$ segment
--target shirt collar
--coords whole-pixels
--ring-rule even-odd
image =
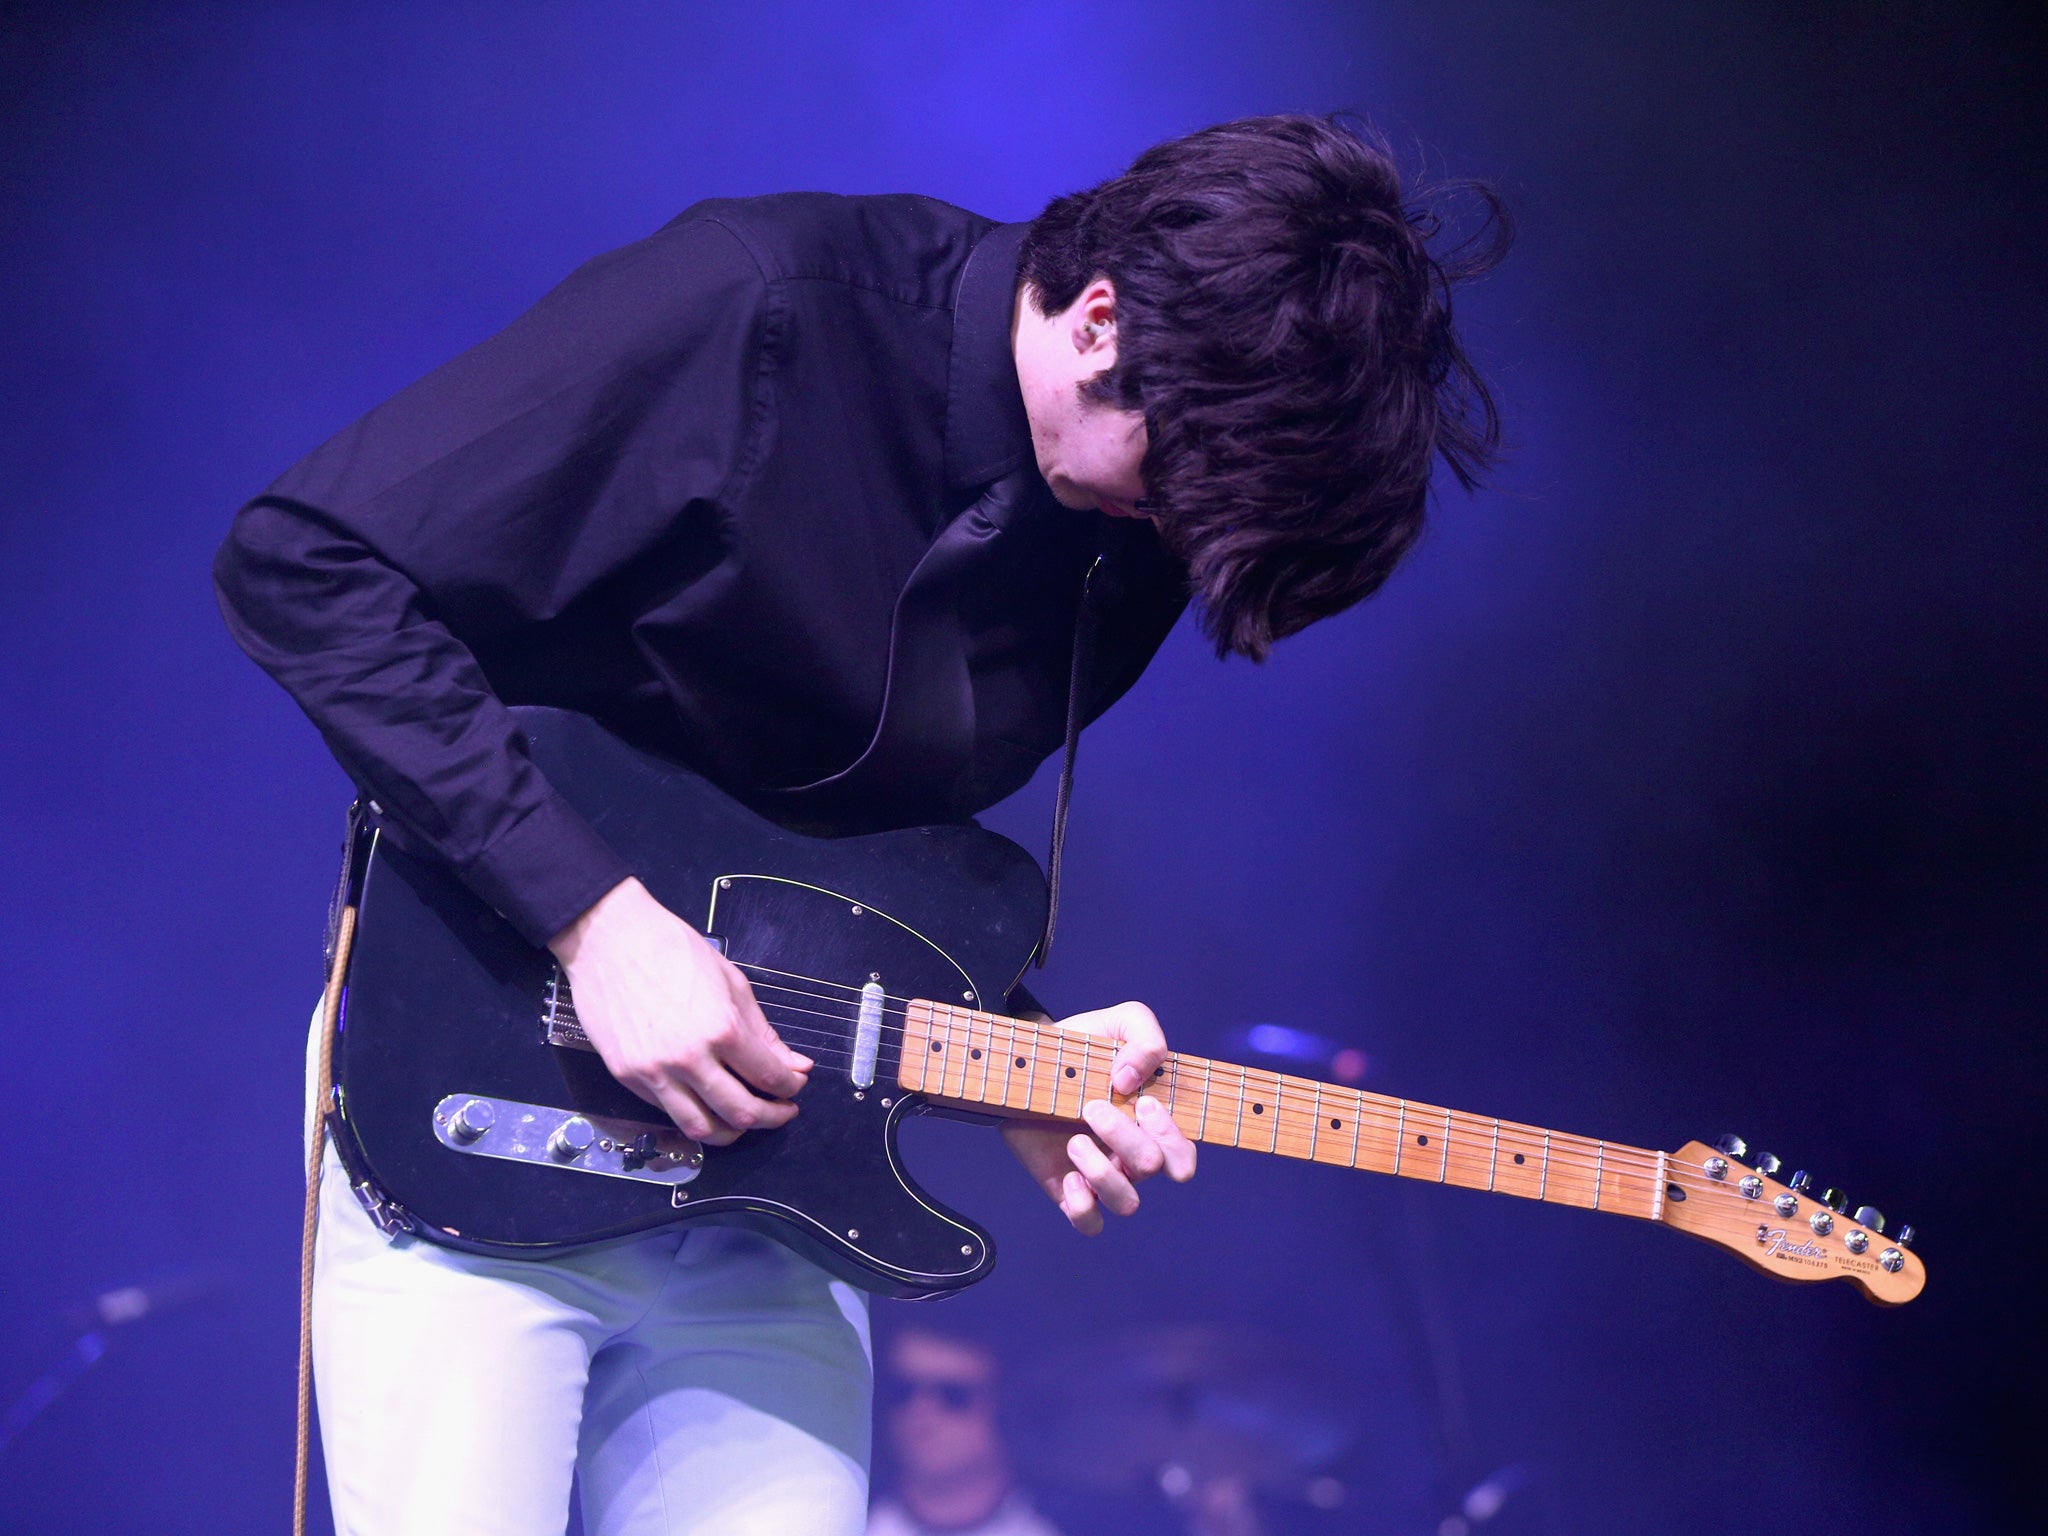
[[[957,292],[949,373],[944,467],[949,488],[962,489],[991,482],[1032,461],[1030,429],[1015,368],[1011,332],[1016,299],[1018,254],[1028,223],[998,225],[989,230],[970,253]]]

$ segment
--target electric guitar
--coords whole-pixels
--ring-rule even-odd
[[[440,866],[404,852],[387,832],[365,831],[349,878],[356,915],[326,1120],[356,1192],[381,1227],[459,1248],[525,1258],[686,1221],[740,1224],[775,1237],[856,1286],[897,1297],[947,1294],[987,1276],[996,1258],[989,1233],[921,1192],[897,1157],[897,1127],[920,1111],[1077,1119],[1084,1101],[1111,1093],[1109,1042],[998,1011],[1040,936],[1047,894],[1036,863],[1013,843],[977,827],[949,825],[838,839],[805,838],[758,817],[685,769],[627,746],[587,718],[559,710],[515,709],[539,769],[630,862],[657,899],[708,935],[750,980],[768,1021],[816,1064],[792,1123],[717,1147],[698,1145],[610,1077],[584,1035],[560,970]],[[1646,1219],[1701,1238],[1784,1280],[1850,1279],[1877,1303],[1905,1303],[1925,1285],[1911,1231],[1790,1175],[1732,1138],[1653,1151],[1178,1053],[1145,1085],[1192,1140]]]

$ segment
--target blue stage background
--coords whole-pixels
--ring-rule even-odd
[[[1311,1528],[1435,1531],[1461,1490],[1508,1463],[1532,1477],[1491,1528],[1523,1532],[2010,1529],[2032,1486],[2023,1402],[2039,1398],[2037,1185],[2044,894],[2043,356],[2041,23],[2018,8],[1480,3],[677,4],[121,5],[0,8],[0,807],[0,1020],[0,1399],[11,1399],[64,1342],[63,1308],[112,1284],[206,1269],[223,1294],[117,1338],[115,1351],[0,1459],[0,1531],[179,1534],[278,1529],[289,1497],[301,1053],[346,785],[303,718],[225,639],[206,571],[231,511],[299,454],[432,365],[504,324],[585,256],[639,236],[699,197],[783,190],[924,191],[1009,219],[1110,174],[1157,139],[1246,112],[1359,108],[1430,172],[1495,179],[1523,226],[1509,266],[1463,301],[1474,351],[1500,385],[1513,451],[1493,491],[1443,497],[1425,546],[1378,599],[1283,646],[1265,667],[1218,663],[1185,624],[1139,688],[1084,740],[1061,946],[1042,991],[1066,1010],[1140,996],[1196,1051],[1257,1019],[1321,1030],[1364,1048],[1378,1089],[1658,1147],[1731,1128],[1921,1227],[1932,1283],[1913,1307],[1883,1314],[1840,1287],[1779,1288],[1712,1250],[1635,1223],[1221,1153],[1100,1242],[1074,1239],[992,1142],[962,1127],[921,1131],[933,1187],[990,1220],[1005,1248],[999,1275],[955,1312],[1024,1360],[1141,1320],[1228,1322],[1301,1340],[1347,1372],[1361,1429],[1353,1512]],[[1067,1529],[1173,1530],[1161,1505],[1046,1488]],[[1050,814],[1045,776],[990,820],[1038,849]]]

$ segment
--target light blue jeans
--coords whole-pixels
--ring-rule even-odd
[[[316,1393],[338,1536],[562,1536],[575,1473],[587,1536],[855,1536],[865,1525],[872,1375],[865,1296],[770,1240],[735,1230],[704,1227],[620,1240],[544,1261],[499,1260],[455,1252],[407,1236],[387,1241],[361,1209],[331,1148],[323,1174],[313,1316]]]

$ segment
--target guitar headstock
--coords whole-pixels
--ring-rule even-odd
[[[1812,1191],[1803,1172],[1778,1182],[1779,1161],[1767,1154],[1753,1156],[1740,1138],[1730,1136],[1713,1147],[1695,1140],[1669,1155],[1666,1193],[1659,1218],[1666,1224],[1724,1248],[1763,1272],[1787,1281],[1853,1280],[1873,1302],[1895,1306],[1915,1298],[1925,1285],[1924,1263],[1911,1250],[1912,1227],[1903,1225],[1887,1236],[1882,1215],[1866,1205],[1846,1214],[1846,1199],[1833,1190]]]

